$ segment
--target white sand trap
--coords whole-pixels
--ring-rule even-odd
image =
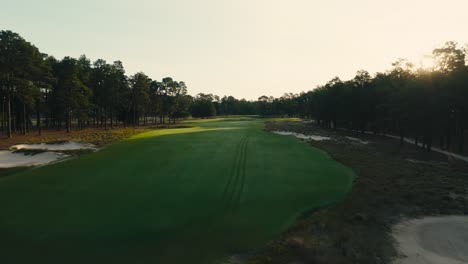
[[[369,144],[369,141],[364,141],[358,138],[346,136],[346,138],[352,141],[353,141],[363,144],[367,144],[365,145]]]
[[[302,120],[304,121],[300,121],[305,124],[311,124],[316,122],[313,120]]]
[[[24,153],[14,153],[10,151],[0,151],[0,168],[6,168],[28,166],[32,166],[41,165],[53,162],[67,157],[69,156],[62,153],[52,152],[44,152],[33,155],[24,155]]]
[[[394,228],[393,236],[398,243],[399,254],[403,255],[394,262],[398,264],[464,264],[468,263],[468,216],[447,216],[443,217],[429,217],[407,221],[397,224]]]
[[[405,160],[411,163],[417,164],[434,165],[440,165],[438,166],[448,165],[448,163],[446,162],[429,161],[427,161],[417,160],[408,158]]]
[[[32,150],[40,150],[59,151],[70,150],[91,149],[96,149],[96,148],[93,144],[77,142],[73,141],[66,141],[68,142],[58,143],[50,143],[28,144],[22,144],[11,146],[10,149],[15,150],[25,149]]]
[[[316,135],[306,135],[299,133],[292,132],[286,131],[272,131],[273,133],[281,135],[294,136],[301,139],[308,140],[313,140],[317,141],[326,140],[331,140],[331,138],[329,137],[320,136]]]

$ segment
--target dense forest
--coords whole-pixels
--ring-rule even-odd
[[[420,143],[429,150],[434,145],[452,151],[463,153],[466,149],[466,141],[468,121],[468,68],[466,59],[467,47],[461,48],[454,42],[447,42],[443,47],[435,49],[432,54],[436,65],[431,69],[416,68],[413,64],[403,59],[393,63],[391,69],[383,73],[378,73],[373,76],[366,71],[359,71],[352,80],[342,81],[337,76],[324,85],[300,95],[288,94],[280,98],[275,98],[263,96],[259,98],[259,103],[258,113],[262,115],[283,115],[304,117],[314,119],[319,125],[330,128],[337,128],[384,134],[398,135],[402,145],[406,136],[415,140],[416,144]]]
[[[433,51],[436,64],[433,69],[421,69],[402,59],[395,62],[389,71],[372,75],[366,71],[359,71],[353,79],[344,81],[336,77],[324,85],[300,94],[289,93],[279,98],[262,96],[255,101],[240,100],[230,96],[221,97],[209,94],[188,95],[186,83],[169,77],[163,78],[159,81],[151,78],[142,72],[127,77],[121,60],[110,63],[100,59],[93,62],[84,55],[78,58],[66,57],[60,60],[43,53],[16,33],[9,31],[0,31],[0,96],[2,100],[0,122],[2,133],[10,137],[15,133],[40,133],[44,129],[80,129],[88,127],[112,128],[116,126],[162,124],[186,117],[207,117],[222,115],[294,116],[313,119],[321,126],[336,129],[349,129],[358,131],[399,135],[402,143],[406,136],[421,142],[429,149],[434,145],[450,150],[463,153],[466,149],[466,133],[468,124],[468,67],[466,63],[467,48],[460,47],[454,42],[447,42],[444,46]]]

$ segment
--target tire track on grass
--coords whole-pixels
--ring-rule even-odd
[[[240,142],[237,146],[235,151],[235,155],[232,166],[230,167],[232,168],[229,176],[228,181],[225,186],[222,197],[224,199],[228,198],[226,197],[230,191],[231,185],[236,174],[237,174],[238,163],[239,157],[240,159],[240,154],[243,143],[245,139],[246,138],[242,138]]]
[[[243,146],[243,152],[242,159],[239,165],[240,176],[240,180],[239,189],[237,193],[234,198],[235,198],[233,203],[236,207],[237,206],[241,203],[240,202],[243,190],[245,185],[246,171],[247,151],[247,149],[249,138],[247,138]]]
[[[248,138],[246,136],[239,145],[239,150],[236,156],[236,159],[234,167],[232,171],[232,184],[230,184],[228,191],[227,189],[226,206],[229,208],[238,205],[243,187],[245,179],[245,174],[246,152],[246,147],[248,142]]]

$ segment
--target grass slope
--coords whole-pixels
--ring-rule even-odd
[[[0,178],[0,263],[213,263],[230,255],[261,246],[284,230],[298,214],[307,209],[335,201],[343,197],[350,187],[353,175],[352,171],[336,162],[323,152],[293,138],[263,132],[263,122],[253,119],[220,119],[191,122],[194,127],[151,131],[111,145],[98,152],[48,166],[21,172],[12,176]]]

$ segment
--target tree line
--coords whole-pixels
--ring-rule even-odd
[[[464,152],[466,148],[466,129],[468,121],[468,68],[466,60],[467,49],[460,47],[454,42],[449,42],[432,52],[436,63],[432,69],[422,69],[403,59],[396,61],[390,70],[372,75],[366,71],[358,71],[353,79],[344,81],[337,77],[314,89],[299,94],[287,93],[280,97],[262,96],[253,101],[226,96],[221,98],[217,95],[201,93],[193,97],[187,94],[187,84],[169,77],[155,81],[142,72],[127,77],[121,60],[110,63],[100,59],[93,62],[83,54],[80,58],[65,57],[60,60],[41,52],[33,45],[12,31],[0,31],[0,64],[1,132],[10,136],[14,133],[27,133],[44,129],[79,129],[90,127],[112,128],[118,126],[173,123],[178,119],[190,116],[202,118],[223,115],[294,116],[313,119],[321,126],[335,129],[342,128],[364,132],[383,133],[399,135],[402,143],[405,137],[413,138],[429,149],[434,145],[454,151]]]
[[[429,150],[434,145],[449,150],[463,153],[466,149],[466,141],[468,121],[468,83],[467,48],[461,48],[454,42],[447,42],[443,47],[435,49],[432,54],[435,62],[434,68],[428,69],[417,68],[411,63],[403,59],[396,61],[390,70],[372,75],[365,71],[358,71],[353,79],[344,81],[336,77],[325,84],[305,93],[297,94],[286,94],[280,98],[263,96],[258,99],[260,115],[280,115],[297,116],[315,119],[319,125],[329,128],[343,128],[356,131],[398,135],[402,145],[406,137],[414,139],[416,144],[421,144]]]
[[[183,81],[176,81],[169,77],[164,78],[160,81],[152,79],[142,72],[127,77],[121,60],[110,63],[100,59],[93,62],[84,55],[78,58],[66,57],[60,60],[39,51],[37,47],[28,42],[19,35],[11,31],[0,31],[0,96],[2,100],[1,119],[2,132],[10,137],[15,132],[24,134],[36,129],[40,134],[42,128],[51,129],[65,129],[69,132],[72,127],[79,129],[92,126],[96,127],[111,128],[117,125],[136,125],[140,124],[174,122],[178,118],[188,116],[192,98],[187,93],[187,87]]]
[[[187,94],[187,87],[184,81],[177,81],[170,77],[162,78],[161,81],[152,79],[142,72],[127,77],[122,61],[116,61],[109,63],[100,58],[93,62],[83,54],[80,58],[65,57],[60,60],[39,51],[39,49],[15,32],[4,30],[0,32],[0,97],[2,101],[0,123],[2,133],[10,137],[15,133],[25,134],[34,131],[41,133],[42,129],[66,129],[68,133],[72,128],[79,129],[94,127],[107,129],[117,126],[175,123],[177,119],[190,116],[203,118],[219,115],[248,114],[256,114],[255,102],[237,99],[231,96],[220,97],[215,95],[201,93],[193,97]]]

